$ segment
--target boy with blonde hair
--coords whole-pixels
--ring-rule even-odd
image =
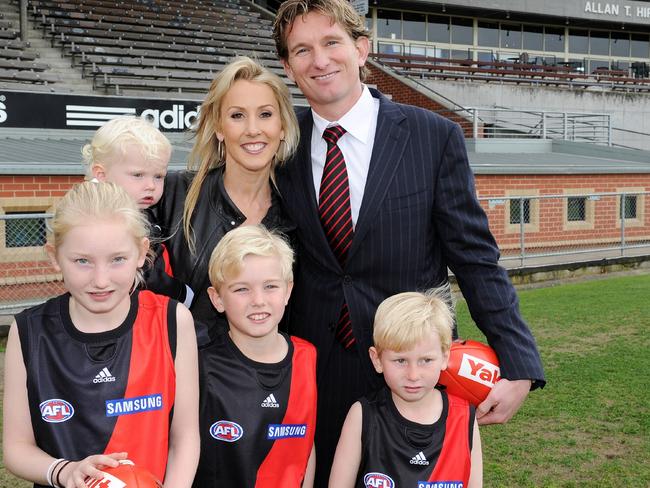
[[[260,225],[245,225],[226,233],[212,253],[209,263],[209,276],[212,286],[207,290],[211,301],[219,312],[226,314],[229,330],[221,333],[199,353],[200,386],[201,390],[200,413],[201,456],[194,486],[200,488],[231,486],[265,488],[312,487],[315,463],[313,445],[316,417],[316,350],[309,342],[279,332],[278,327],[293,286],[293,251],[283,238]]]
[[[82,154],[86,168],[87,177],[102,181],[112,182],[122,186],[145,214],[151,224],[153,217],[148,208],[156,204],[162,196],[164,182],[172,150],[171,144],[165,135],[145,119],[138,117],[117,117],[109,121],[96,131],[91,142],[82,148]],[[190,307],[194,292],[185,284],[174,278],[166,247],[162,242],[164,233],[158,225],[151,225],[152,239],[153,261],[145,271],[145,287],[156,293],[166,295],[179,301]]]
[[[330,478],[330,487],[343,488],[361,486],[396,486],[429,488],[443,486],[473,488],[482,486],[482,458],[480,437],[474,408],[466,401],[435,388],[442,370],[446,370],[452,338],[453,317],[448,287],[431,290],[425,293],[411,292],[401,293],[388,298],[381,303],[375,315],[373,338],[374,346],[369,348],[370,358],[376,371],[383,374],[387,387],[365,397],[352,406],[345,421],[337,448]]]

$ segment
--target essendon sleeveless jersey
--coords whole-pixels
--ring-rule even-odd
[[[16,318],[27,375],[27,391],[32,424],[37,445],[55,458],[79,460],[93,454],[127,451],[130,459],[149,470],[160,479],[164,479],[167,460],[169,426],[175,393],[174,351],[176,340],[176,302],[147,291],[132,294],[130,311],[124,322],[116,329],[100,333],[84,333],[74,327],[69,314],[69,293],[18,314]]]
[[[160,259],[162,259],[164,263],[164,269],[167,274],[172,277],[174,276],[173,273],[170,260],[169,252],[167,248],[164,244],[161,244],[161,248]]]
[[[194,484],[194,488],[287,488],[300,488],[313,443],[316,415],[316,382],[315,378],[316,350],[311,344],[298,338],[285,336],[290,347],[286,356],[280,363],[268,364],[255,362],[243,355],[226,333],[222,333],[206,348],[199,349],[201,397],[200,404],[201,456]]]
[[[356,486],[363,488],[462,488],[467,487],[471,465],[471,444],[475,412],[468,402],[442,391],[443,406],[440,419],[432,425],[424,425],[412,422],[402,417],[394,404],[389,390],[385,388],[361,400],[363,421],[362,432],[362,456]]]
[[[153,252],[154,256],[154,266],[160,266],[166,274],[172,277],[174,276],[171,264],[169,252],[167,247],[163,241],[169,237],[164,236],[161,227],[154,222],[155,219],[151,211],[148,208],[145,212],[145,215],[149,221],[151,230],[150,241],[150,248]],[[161,259],[161,264],[156,262]]]

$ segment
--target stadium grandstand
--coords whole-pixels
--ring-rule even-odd
[[[408,101],[422,93],[427,98],[443,100],[438,110],[451,109],[447,114],[463,125],[469,114],[463,108],[488,107],[519,111],[530,109],[610,114],[611,144],[650,149],[650,96],[650,1],[618,3],[580,0],[533,2],[522,0],[498,0],[486,3],[467,0],[406,1],[354,0],[355,6],[364,13],[373,35],[371,60],[376,67],[374,84],[397,99],[403,95],[384,88],[383,74],[411,79]],[[270,32],[276,0],[253,3],[243,0],[108,1],[0,0],[0,89],[49,93],[200,101],[214,76],[234,55],[250,55],[283,77],[283,67],[275,55]],[[52,98],[15,96],[3,102],[5,111],[16,115],[2,122],[4,127],[17,127],[29,124],[17,115],[32,104],[44,108]],[[57,128],[84,127],[83,117],[67,116]],[[285,77],[297,105],[305,104],[298,88]],[[184,120],[197,106],[190,103],[176,109]],[[177,122],[171,129],[185,130],[189,124]],[[71,102],[66,106],[93,105]],[[45,112],[60,115],[59,108]]]
[[[479,2],[472,0],[352,0],[373,32],[369,82],[395,101],[426,107],[459,123],[464,131],[478,192],[508,267],[525,266],[525,260],[537,256],[545,263],[586,260],[606,249],[619,257],[650,253],[650,1],[502,0]],[[95,129],[116,115],[135,115],[150,118],[174,143],[171,169],[184,168],[191,143],[188,133],[212,78],[234,56],[248,54],[281,76],[289,86],[296,106],[307,105],[298,88],[285,76],[270,36],[276,0],[66,0],[0,0],[0,255],[0,308],[53,293],[47,286],[60,282],[39,249],[46,236],[46,221],[58,198],[74,183],[83,179],[80,150]]]
[[[646,116],[650,109],[650,1],[600,2],[581,0],[547,0],[541,3],[522,0],[498,0],[487,2],[467,0],[440,1],[381,1],[372,3],[368,12],[368,26],[373,29],[373,58],[393,72],[407,77],[464,107],[489,107],[516,110],[546,110],[608,113],[612,118],[612,142],[621,146],[650,149],[650,119]]]

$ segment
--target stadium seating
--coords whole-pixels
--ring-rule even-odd
[[[82,77],[91,77],[94,89],[106,94],[122,94],[152,92],[164,92],[205,94],[215,74],[234,56],[246,55],[254,58],[285,79],[294,97],[301,100],[302,95],[296,86],[286,78],[281,64],[275,54],[271,33],[271,20],[262,18],[260,13],[235,0],[205,2],[201,0],[179,1],[121,1],[116,12],[116,3],[102,0],[91,0],[80,2],[62,2],[46,0],[31,0],[29,4],[31,15],[53,47],[59,47],[65,56],[70,57],[72,67],[81,69]]]
[[[251,56],[284,78],[298,103],[305,103],[300,91],[286,76],[276,55],[271,35],[271,21],[253,7],[236,0],[161,0],[122,0],[118,2],[103,0],[29,0],[29,10],[33,24],[39,28],[52,47],[59,49],[81,76],[92,80],[92,90],[100,94],[159,95],[164,93],[185,94],[193,98],[204,94],[215,74],[233,57],[239,55]],[[572,89],[599,89],[633,91],[650,91],[650,79],[630,76],[627,70],[601,69],[586,74],[568,65],[546,65],[524,56],[514,61],[479,61],[468,59],[451,59],[412,55],[373,53],[371,57],[401,75],[418,78],[451,79],[485,83],[492,82],[564,87]],[[0,18],[0,81],[48,85],[59,82],[59,75],[49,70],[47,63],[39,62],[36,52],[18,38],[18,33],[11,21]]]
[[[50,66],[37,60],[38,54],[30,48],[30,44],[19,39],[19,31],[14,27],[13,22],[4,18],[4,14],[0,14],[0,80],[5,86],[14,84],[25,84],[25,83],[46,85],[58,81],[58,75],[51,73],[46,73]]]
[[[455,59],[428,57],[427,56],[378,53],[371,53],[370,57],[400,74],[411,77],[424,78],[458,79],[481,82],[489,82],[561,86],[569,88],[587,88],[592,87],[641,91],[650,91],[650,78],[631,78],[626,70],[607,69],[595,71],[591,74],[582,73],[569,66],[497,61],[477,61],[469,59]]]

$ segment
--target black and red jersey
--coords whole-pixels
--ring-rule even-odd
[[[148,209],[143,212],[150,222],[150,250],[153,255],[152,260],[145,263],[144,272],[144,283],[142,287],[155,293],[167,296],[176,300],[182,303],[186,303],[187,293],[187,288],[185,284],[174,276],[173,270],[171,264],[169,251],[164,241],[168,238],[160,227],[153,222],[154,218],[151,210]]]
[[[434,424],[424,425],[407,420],[399,412],[387,387],[362,399],[362,457],[355,487],[364,488],[372,487],[393,488],[466,488],[470,474],[472,441],[475,410],[467,401],[441,391],[443,406],[440,418]]]
[[[27,390],[32,425],[37,445],[53,457],[79,460],[94,454],[126,451],[133,462],[147,468],[160,479],[164,479],[167,461],[169,429],[175,396],[174,352],[176,341],[176,301],[147,291],[132,293],[129,314],[121,325],[110,331],[98,333],[83,333],[73,325],[69,312],[69,293],[18,314],[16,319],[27,376]]]
[[[201,391],[200,410],[201,456],[194,484],[195,488],[253,487],[260,488],[299,488],[302,482],[313,443],[316,418],[316,350],[311,344],[301,339],[286,336],[289,352],[281,362],[270,364],[256,362],[243,355],[225,332],[216,337],[210,345],[199,350],[199,367]]]

